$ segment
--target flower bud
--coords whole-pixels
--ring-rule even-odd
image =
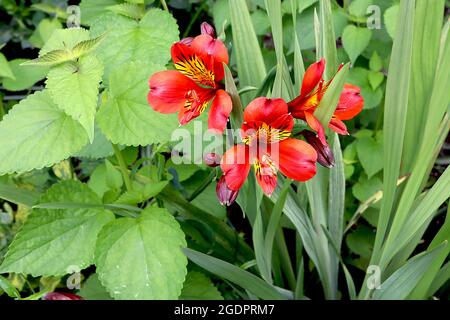
[[[229,189],[227,185],[225,180],[225,176],[223,175],[218,182],[216,188],[216,192],[219,202],[223,205],[229,206],[230,205],[235,201],[238,195],[239,191],[236,191]]]
[[[215,153],[208,153],[206,154],[205,154],[203,159],[204,159],[205,164],[210,167],[217,167],[219,164],[220,166],[221,156]]]
[[[328,144],[323,144],[317,136],[317,135],[312,132],[304,129],[301,133],[305,138],[308,143],[316,150],[317,154],[317,162],[323,166],[329,168],[333,167],[335,163],[334,156]]]
[[[203,22],[201,25],[201,34],[206,35],[204,34],[211,36],[213,38],[217,37],[216,36],[214,28],[209,24],[207,22]]]
[[[83,300],[83,298],[77,295],[71,293],[61,292],[49,292],[51,293],[47,293],[43,298],[43,300]]]
[[[193,37],[188,37],[181,39],[179,42],[186,45],[190,46],[193,40]]]

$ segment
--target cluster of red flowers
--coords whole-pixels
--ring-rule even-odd
[[[277,184],[277,176],[278,170],[289,178],[299,181],[307,181],[316,174],[316,161],[327,168],[334,165],[333,155],[326,141],[325,130],[314,114],[332,80],[326,82],[323,78],[325,63],[323,59],[311,65],[306,71],[299,96],[287,103],[282,99],[256,98],[244,109],[244,120],[241,130],[242,144],[235,145],[226,152],[219,163],[224,174],[218,183],[216,189],[220,203],[229,205],[233,202],[246,179],[253,164],[258,183],[267,195],[271,195]],[[220,82],[224,76],[223,63],[227,64],[229,59],[227,49],[221,40],[215,38],[214,28],[203,22],[200,35],[194,38],[186,38],[174,44],[171,51],[175,69],[156,73],[149,79],[150,91],[147,99],[153,109],[162,113],[178,113],[179,122],[181,126],[198,117],[207,107],[212,100],[208,118],[208,129],[222,133],[226,126],[232,107],[232,101]],[[364,103],[358,87],[346,83],[328,127],[339,134],[349,134],[343,120],[352,119],[362,110]],[[315,133],[304,129],[301,133],[307,142],[291,137],[294,122],[294,118],[304,120]],[[213,165],[218,164],[216,156],[209,155],[206,160]]]

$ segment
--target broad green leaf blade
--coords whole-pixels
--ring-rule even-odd
[[[0,54],[0,77],[9,78],[14,80],[15,78],[14,74],[13,73],[5,56],[1,53]]]
[[[214,285],[210,279],[204,274],[200,272],[196,271],[191,271],[187,274],[179,300],[222,300],[224,299],[220,292]]]
[[[115,144],[130,145],[147,145],[152,143],[165,142],[170,141],[173,131],[179,127],[176,114],[162,114],[154,111],[147,101],[148,87],[148,79],[154,72],[164,69],[158,65],[146,65],[139,63],[129,63],[116,68],[111,74],[109,84],[109,92],[107,100],[100,108],[97,114],[97,122],[102,131],[109,140]]]
[[[98,90],[103,71],[103,67],[101,63],[95,56],[90,55],[82,57],[75,63],[67,63],[52,68],[48,74],[46,82],[46,86],[53,100],[57,105],[63,111],[81,124],[86,131],[91,144],[94,138],[94,119],[96,111],[98,96]]]
[[[82,148],[79,152],[74,155],[76,157],[81,157],[93,159],[99,159],[107,157],[113,155],[114,151],[113,151],[111,143],[105,136],[98,127],[98,125],[95,125],[94,130],[94,138],[92,143],[88,144]]]
[[[123,16],[112,14],[105,15],[93,23],[91,27],[91,32],[94,37],[107,32],[104,38],[97,48],[98,55],[102,62],[105,68],[104,80],[108,78],[111,71],[115,69],[124,63],[141,61],[147,65],[152,64],[165,65],[170,58],[170,48],[173,42],[178,41],[178,28],[175,19],[168,13],[158,9],[150,9],[139,22]]]
[[[97,235],[104,225],[115,218],[109,210],[99,209],[72,208],[74,209],[34,209],[24,225],[15,238],[10,247],[0,268],[0,272],[11,272],[29,274],[36,276],[42,275],[49,276],[61,276],[84,268],[92,264],[94,259],[94,251]],[[52,203],[67,202],[90,204],[101,204],[100,200],[91,189],[81,182],[70,180],[66,180],[52,186],[41,198],[39,202],[48,202]]]
[[[55,30],[62,29],[62,25],[60,21],[56,18],[52,19],[42,19],[39,23],[37,27],[34,31],[29,40],[32,45],[37,48],[42,48],[47,41],[51,36]]]
[[[3,119],[0,123],[0,157],[2,160],[0,163],[0,174],[16,172],[24,172],[35,169],[46,167],[65,159],[77,152],[88,142],[87,136],[80,124],[67,115],[56,106],[51,99],[47,90],[30,95],[14,107]]]
[[[90,275],[88,279],[82,283],[80,290],[76,294],[80,296],[86,300],[112,300],[111,296],[108,293],[98,278],[98,275],[94,273],[94,274]]]
[[[59,49],[57,50],[53,50],[35,59],[24,62],[22,65],[27,66],[27,65],[32,66],[52,66],[66,62],[71,60],[74,58],[70,51],[64,50]]]
[[[45,44],[39,53],[39,58],[50,52],[56,50],[62,50],[71,51],[76,45],[82,41],[89,40],[90,38],[89,31],[83,28],[69,28],[67,29],[55,30],[49,39]]]
[[[266,255],[265,247],[264,234],[264,227],[262,217],[261,210],[257,209],[256,216],[252,226],[252,238],[258,270],[259,270],[262,277],[265,281],[271,284],[272,282],[271,270],[271,266]]]
[[[122,4],[117,4],[112,6],[108,6],[106,9],[112,12],[137,20],[141,19],[142,17],[145,13],[145,9],[143,6],[136,4],[124,3],[120,3]]]
[[[376,238],[373,258],[377,259],[377,255],[385,235],[395,198],[397,181],[399,176],[407,110],[408,106],[408,95],[410,79],[413,34],[414,10],[415,1],[403,0],[401,4],[399,18],[400,23],[397,29],[390,62],[389,67],[389,75],[387,81],[386,94],[384,110],[384,136],[383,149],[384,147],[383,195],[381,209],[378,224],[378,230]]]
[[[6,90],[11,91],[21,91],[29,88],[39,81],[45,78],[48,71],[48,67],[36,66],[25,66],[22,64],[30,60],[25,59],[16,59],[9,61],[9,65],[15,78],[3,78],[3,86]]]
[[[17,204],[23,204],[30,207],[36,203],[39,198],[39,193],[29,190],[21,188],[16,187],[16,186],[4,183],[0,183],[0,198]]]
[[[100,1],[96,0],[82,0],[80,3],[81,17],[81,21],[83,25],[91,25],[98,19],[102,17],[102,15],[108,14],[108,10],[106,8],[110,6],[122,3],[124,2],[120,0],[104,0]]]
[[[440,38],[443,21],[444,0],[423,0],[417,2],[415,13],[412,61],[411,80],[409,94],[408,109],[405,135],[402,172],[406,173],[410,171],[415,160],[421,141],[426,119],[428,114],[426,106],[430,98],[433,86],[440,45]]]
[[[398,300],[405,299],[412,291],[422,277],[428,270],[433,261],[436,257],[449,243],[445,242],[434,249],[417,255],[409,260],[408,262],[394,273],[382,283],[379,289],[375,290],[372,298],[379,300]]]
[[[261,279],[251,273],[244,270],[236,266],[224,261],[202,253],[191,249],[185,248],[183,251],[190,260],[210,272],[226,279],[236,284],[249,291],[261,299],[274,300],[280,300],[282,295],[273,287]]]
[[[315,117],[320,121],[324,128],[327,128],[330,121],[339,101],[340,96],[345,83],[349,67],[348,63],[344,65],[334,78],[322,98],[318,107],[314,113]]]
[[[428,296],[431,296],[435,294],[441,287],[445,285],[450,278],[450,262],[447,262],[439,271],[432,283],[428,292]]]
[[[177,299],[180,294],[186,274],[187,260],[180,248],[186,246],[184,235],[176,220],[165,209],[155,208],[146,208],[138,218],[120,218],[106,225],[99,234],[95,252],[95,258],[99,279],[114,299]]]
[[[72,51],[73,57],[77,58],[88,53],[95,49],[104,38],[106,34],[102,34],[92,39],[86,40],[84,40],[78,43],[73,47]]]
[[[233,41],[241,87],[250,86],[259,87],[265,78],[266,72],[263,58],[252,23],[246,1],[238,0],[229,0],[229,6],[233,36]],[[244,105],[250,101],[251,95],[247,94],[244,100]]]
[[[359,55],[364,51],[367,46],[368,46],[372,36],[372,31],[365,27],[359,27],[352,25],[348,25],[344,30],[342,37],[343,46],[349,57],[352,63],[354,64]]]
[[[159,181],[161,182],[147,184],[143,186],[138,187],[134,187],[134,189],[130,191],[127,191],[120,196],[115,202],[121,204],[137,204],[145,201],[155,196],[161,192],[167,185],[169,181]]]

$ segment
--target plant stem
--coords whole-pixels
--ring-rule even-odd
[[[210,173],[197,189],[187,198],[187,201],[190,202],[194,200],[197,196],[207,188],[214,179],[216,176],[216,168],[212,169]]]
[[[165,11],[169,12],[169,10],[167,4],[165,0],[162,0],[160,1],[162,6]]]
[[[131,181],[129,176],[127,167],[124,160],[123,156],[120,150],[117,145],[113,144],[112,145],[113,149],[118,162],[125,184],[127,190],[130,191],[132,190],[132,186]]]
[[[197,9],[194,15],[190,21],[183,34],[183,38],[185,38],[188,36],[191,29],[193,25],[198,18],[200,14],[203,11],[204,7],[204,3],[197,8]]]

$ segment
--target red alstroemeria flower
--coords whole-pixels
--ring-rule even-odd
[[[194,38],[186,38],[172,45],[171,54],[176,70],[168,70],[155,73],[149,80],[150,91],[148,95],[148,102],[154,110],[163,113],[173,113],[178,112],[179,125],[184,125],[201,114],[207,107],[212,100],[208,121],[208,128],[222,132],[225,128],[232,106],[231,98],[222,88],[223,86],[219,83],[224,77],[223,63],[228,63],[229,59],[227,50],[223,42],[211,36],[211,26],[202,25],[202,34]]]
[[[259,184],[267,195],[271,195],[276,186],[278,170],[288,177],[300,181],[306,181],[313,177],[316,171],[317,152],[305,141],[289,138],[294,124],[293,118],[288,112],[288,107],[285,101],[281,99],[256,98],[244,109],[244,121],[241,134],[244,144],[235,145],[224,154],[221,161],[221,168],[224,174],[226,183],[229,189],[236,191],[240,189],[248,175],[252,164]]]
[[[332,79],[326,83],[323,79],[323,74],[325,67],[325,59],[321,60],[313,64],[306,70],[302,84],[300,96],[288,103],[289,111],[294,117],[306,121],[311,128],[316,131],[322,143],[326,143],[325,133],[322,125],[314,115],[314,111],[316,110]],[[350,120],[362,111],[364,101],[360,94],[360,88],[349,84],[345,84],[336,109],[329,124],[329,128],[340,134],[348,134],[347,128],[341,120]]]

